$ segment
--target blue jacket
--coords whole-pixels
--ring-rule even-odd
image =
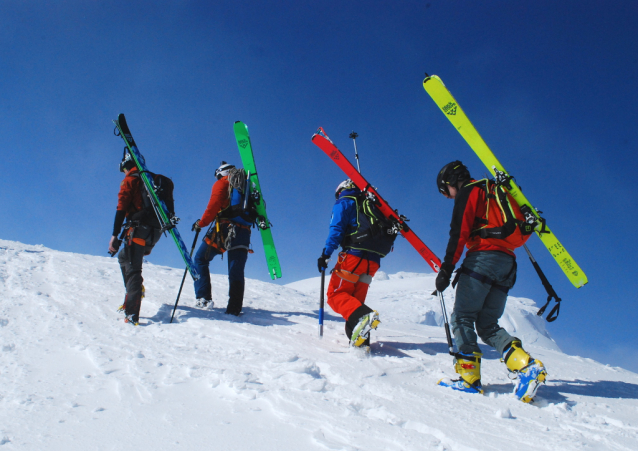
[[[327,256],[331,256],[335,250],[337,250],[346,235],[355,232],[358,226],[356,201],[346,196],[355,196],[361,192],[358,189],[342,190],[332,209],[332,216],[329,228],[329,234],[325,244],[324,252]],[[373,252],[362,251],[349,248],[346,252],[353,255],[366,258],[377,263],[380,263],[381,256]]]

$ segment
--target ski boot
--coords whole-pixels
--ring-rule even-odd
[[[126,299],[126,295],[125,298],[124,303],[117,308],[117,313],[125,313]],[[145,288],[143,284],[142,287],[142,293],[141,298],[142,300],[145,296]]]
[[[503,360],[510,372],[515,377],[509,376],[515,381],[514,396],[523,402],[528,403],[532,401],[537,391],[538,387],[546,381],[547,373],[546,369],[541,361],[533,358],[523,349],[520,341],[514,339],[503,353]]]
[[[125,316],[124,322],[130,324],[134,326],[138,326],[139,324],[139,319],[137,320],[135,320],[134,316],[135,316],[134,314],[130,314]]]
[[[377,328],[380,323],[378,312],[373,310],[372,312],[365,315],[360,318],[352,333],[350,344],[355,347],[360,347],[367,343],[369,344],[369,335],[371,330]]]
[[[455,370],[461,377],[455,381],[448,378],[442,378],[436,383],[442,386],[469,393],[477,393],[482,394],[484,393],[480,379],[480,369],[482,353],[478,352],[474,352],[470,354],[459,352],[455,355],[454,364]]]
[[[198,298],[196,302],[196,307],[204,309],[212,309],[214,305],[213,301],[209,299],[202,298]]]

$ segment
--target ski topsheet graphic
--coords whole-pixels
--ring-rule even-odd
[[[509,177],[509,175],[482,138],[452,95],[437,75],[425,77],[423,84],[425,90],[481,160],[495,177]],[[585,274],[541,218],[538,211],[532,206],[515,183],[510,183],[509,192],[520,206],[527,205],[538,220],[538,225],[535,230],[541,240],[573,285],[578,288],[584,286],[588,281]]]
[[[270,275],[273,280],[282,277],[280,265],[271,231],[271,224],[268,219],[266,211],[266,206],[260,186],[250,138],[246,124],[237,120],[234,124],[234,131],[244,169],[249,177],[249,186],[250,192],[245,195],[250,195],[254,201],[258,217],[256,221],[257,227],[259,228]]]
[[[425,260],[435,272],[439,271],[441,263],[439,259],[421,240],[410,228],[403,217],[393,210],[387,203],[357,170],[334,144],[327,135],[321,126],[312,137],[312,141],[332,159],[337,164],[362,192],[371,197],[383,215],[399,227],[400,232]]]
[[[157,196],[153,180],[148,175],[149,171],[146,165],[145,160],[138,149],[126,122],[124,114],[120,114],[114,122],[119,133],[126,144],[128,152],[132,155],[140,174],[146,194],[150,200],[163,232],[168,231],[172,236],[185,263],[187,268],[194,280],[198,280],[200,276],[176,227],[179,218],[171,217],[165,203]]]

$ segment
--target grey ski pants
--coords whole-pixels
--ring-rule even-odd
[[[499,326],[498,322],[504,311],[507,298],[507,290],[514,285],[516,278],[515,258],[502,252],[494,251],[480,251],[467,254],[462,266],[473,272],[474,276],[463,273],[459,277],[456,289],[456,298],[451,320],[452,329],[459,351],[464,353],[481,352],[477,342],[477,333],[483,342],[493,347],[501,354],[514,338],[506,330]],[[477,275],[487,276],[493,283],[476,279]]]

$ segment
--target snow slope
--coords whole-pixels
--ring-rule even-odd
[[[195,309],[191,281],[186,285],[174,324],[167,323],[184,270],[144,264],[146,293],[139,328],[124,324],[116,310],[124,294],[117,260],[62,252],[0,239],[0,279],[2,283],[0,310],[0,450],[145,450],[200,449],[229,450],[502,450],[516,448],[634,450],[638,439],[638,374],[562,353],[545,330],[532,300],[511,298],[502,324],[523,339],[527,349],[547,365],[550,382],[540,390],[535,405],[525,405],[509,396],[512,385],[496,352],[484,347],[483,381],[488,384],[485,396],[457,393],[434,385],[442,375],[453,376],[437,299],[427,294],[433,290],[433,275],[379,273],[369,292],[369,304],[380,312],[382,323],[373,337],[372,357],[366,358],[348,350],[342,321],[328,309],[323,341],[317,337],[318,278],[280,286],[248,279],[244,314],[239,319],[222,314],[227,286],[225,275],[213,276],[216,307],[212,312]],[[212,267],[223,272],[227,262],[214,262]]]

